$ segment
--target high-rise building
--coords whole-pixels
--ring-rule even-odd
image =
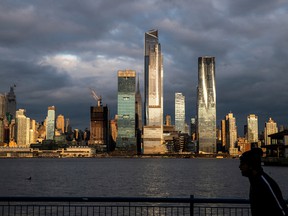
[[[182,93],[175,93],[175,129],[180,132],[185,133],[185,95],[184,97]]]
[[[6,96],[6,111],[8,115],[11,115],[10,119],[15,119],[16,113],[16,96],[14,92],[14,89],[15,85],[10,87],[10,91]]]
[[[135,122],[135,102],[136,72],[132,70],[119,70],[118,73],[118,123],[117,121],[118,127],[118,133],[116,141],[116,149],[121,150],[132,151],[136,152],[136,145]]]
[[[108,107],[104,106],[100,103],[99,102],[97,106],[91,106],[90,109],[90,139],[88,143],[89,145],[93,145],[95,146],[97,151],[102,151],[106,152],[109,147],[109,114]]]
[[[216,95],[215,72],[215,57],[210,57],[207,56],[203,57],[198,57],[198,82],[197,113],[197,132],[199,152],[213,153],[216,152]]]
[[[275,133],[278,133],[278,129],[277,124],[272,118],[269,118],[268,122],[265,122],[264,135],[264,141],[265,145],[270,145],[271,143],[271,139],[267,136]]]
[[[30,132],[30,118],[26,117],[25,113],[27,112],[23,109],[18,109],[20,110],[16,111],[16,142],[19,147],[28,147],[30,143],[29,144],[30,140],[29,136]]]
[[[237,141],[237,132],[236,119],[231,112],[227,114],[225,118],[225,125],[226,133],[225,131],[226,139],[226,144],[225,148],[228,152],[229,150],[230,155],[233,155],[238,154],[238,150],[236,149]]]
[[[56,123],[56,128],[59,132],[63,134],[65,131],[65,120],[64,116],[60,114],[60,115],[57,116]]]
[[[257,143],[258,141],[258,116],[257,116],[254,114],[249,114],[251,115],[247,116],[247,138],[248,142],[253,143]]]
[[[163,137],[163,61],[163,57],[161,51],[161,46],[158,39],[158,30],[152,30],[145,33],[145,48],[144,71],[144,91],[145,95],[144,102],[144,110],[145,108],[144,117],[143,140],[143,147],[144,145],[143,153],[146,154],[164,153],[166,149],[165,148]]]
[[[48,109],[46,121],[46,140],[54,140],[55,132],[55,123],[56,111],[55,106],[49,106]]]

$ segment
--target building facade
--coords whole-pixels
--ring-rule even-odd
[[[206,57],[198,57],[198,78],[197,101],[197,132],[198,144],[199,152],[212,153],[216,153],[216,94],[215,71],[215,57],[210,57],[204,56]]]
[[[231,112],[227,114],[225,118],[225,124],[226,134],[225,132],[226,138],[226,144],[225,148],[230,154],[231,155],[236,155],[238,154],[237,145],[237,132],[236,119],[233,115]]]
[[[118,119],[117,123],[118,127],[118,133],[116,141],[116,149],[121,150],[132,151],[136,151],[136,136],[135,131],[136,133],[135,122],[135,101],[136,79],[136,72],[133,70],[119,70],[118,73]]]
[[[185,133],[185,96],[181,93],[175,93],[175,129],[180,132]]]
[[[16,140],[17,146],[22,147],[29,147],[30,141],[30,136],[29,138],[30,132],[30,118],[26,117],[26,111],[23,109],[18,109],[20,110],[16,111]]]
[[[247,138],[248,142],[253,143],[258,143],[258,116],[255,115],[255,114],[251,114],[247,116]]]
[[[265,122],[264,135],[264,141],[265,145],[269,145],[271,144],[271,140],[269,136],[270,135],[276,133],[278,133],[278,129],[277,124],[272,118],[269,118],[268,122]]]
[[[54,140],[55,132],[55,122],[56,114],[56,110],[55,106],[49,106],[48,109],[46,121],[46,140]]]
[[[60,115],[57,116],[56,123],[56,129],[62,134],[66,133],[65,132],[65,120],[64,116],[60,114]]]
[[[144,70],[144,92],[145,96],[144,101],[144,117],[143,140],[143,154],[152,154],[165,153],[165,147],[163,137],[163,58],[161,50],[161,46],[159,42],[158,35],[158,30],[152,30],[145,33],[145,47]]]

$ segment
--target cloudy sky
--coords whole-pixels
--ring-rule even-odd
[[[93,88],[103,99],[103,103],[109,106],[112,118],[117,112],[117,71],[124,69],[135,69],[139,76],[141,89],[143,89],[144,51],[144,33],[151,29],[158,29],[164,60],[164,115],[170,114],[174,120],[174,92],[182,92],[186,98],[186,116],[187,120],[196,114],[196,96],[198,57],[207,55],[216,57],[217,113],[218,124],[230,110],[236,118],[239,135],[243,134],[243,126],[246,122],[247,115],[251,113],[258,115],[259,121],[259,130],[263,130],[265,121],[271,116],[278,124],[288,125],[288,70],[288,2],[284,0],[174,0],[120,0],[63,0],[59,1],[31,0],[1,0],[0,5],[0,92],[4,93],[9,91],[10,86],[16,84],[15,90],[17,97],[18,108],[24,108],[28,117],[41,121],[45,120],[48,106],[55,105],[58,113],[70,119],[73,128],[83,129],[89,126],[89,108],[97,103],[91,96],[89,88]]]

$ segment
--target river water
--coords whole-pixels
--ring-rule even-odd
[[[192,195],[197,198],[248,198],[249,190],[249,184],[248,179],[242,176],[239,170],[239,159],[203,159],[199,158],[191,159],[163,158],[69,158],[62,159],[48,158],[32,158],[30,159],[0,159],[0,196],[53,196],[116,197],[188,197]],[[264,170],[277,181],[282,191],[284,198],[288,199],[288,167],[264,167]],[[31,180],[27,179],[31,176]]]

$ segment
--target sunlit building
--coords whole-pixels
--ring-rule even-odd
[[[216,152],[216,95],[215,72],[215,57],[210,57],[204,56],[206,57],[198,57],[198,79],[197,116],[197,132],[199,152],[212,153]]]
[[[64,116],[60,114],[60,115],[57,116],[56,123],[56,128],[60,133],[64,133],[65,131],[65,120]]]
[[[225,118],[225,125],[226,133],[225,131],[226,139],[226,144],[225,148],[228,152],[229,150],[230,155],[233,155],[238,154],[237,145],[237,132],[236,119],[231,112],[227,114]]]
[[[278,133],[278,129],[277,124],[272,118],[269,118],[268,122],[265,122],[264,135],[264,141],[265,145],[270,145],[271,143],[271,138],[268,136],[275,133]]]
[[[171,126],[172,125],[171,120],[171,116],[167,114],[165,117],[165,126]]]
[[[120,150],[135,151],[136,153],[136,145],[135,122],[135,102],[136,72],[133,70],[124,70],[126,71],[119,70],[118,73],[118,119],[117,123],[118,127],[118,133],[116,141],[116,149]]]
[[[247,116],[247,138],[248,142],[253,143],[258,143],[258,116],[257,116],[254,114],[249,114],[251,115]]]
[[[185,96],[181,93],[175,93],[175,129],[180,132],[185,133]]]
[[[30,118],[26,117],[26,111],[23,109],[18,109],[20,110],[16,111],[16,142],[19,147],[29,147],[30,141],[29,135],[30,133]]]
[[[143,140],[143,153],[146,154],[164,153],[165,149],[163,137],[163,59],[161,50],[161,46],[158,39],[158,30],[152,30],[145,33],[145,48],[144,71],[144,91],[145,95],[144,102],[144,110],[145,108],[144,117]]]
[[[49,106],[48,109],[46,121],[46,140],[54,140],[55,132],[55,119],[56,111],[55,106]]]

